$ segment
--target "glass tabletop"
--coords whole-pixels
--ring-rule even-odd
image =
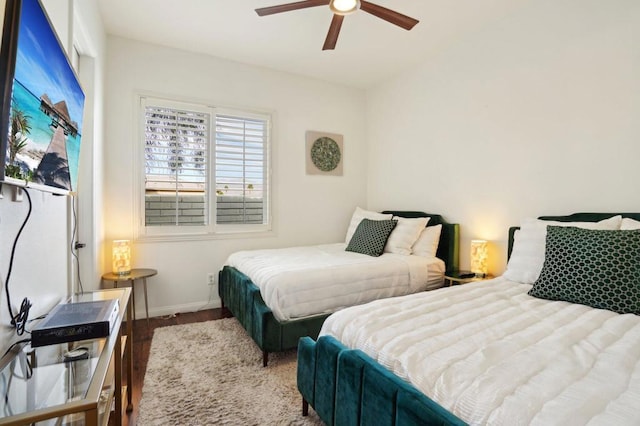
[[[3,397],[0,401],[0,418],[14,416],[63,404],[71,401],[84,399],[95,371],[100,356],[105,346],[106,338],[80,341],[34,348],[26,346],[0,371],[0,392]],[[65,361],[65,354],[74,354],[74,349],[76,354],[84,354],[76,359]]]
[[[14,423],[14,419],[34,413],[47,417],[51,414],[52,419],[43,421],[36,424],[84,424],[84,417],[80,405],[93,404],[97,406],[103,398],[105,390],[111,392],[114,385],[104,381],[113,365],[110,361],[112,351],[119,336],[119,331],[125,312],[121,311],[108,337],[35,347],[29,345],[11,350],[13,357],[4,357],[0,372],[0,424]],[[116,299],[120,300],[120,306],[125,306],[131,289],[123,288],[84,293],[72,296],[70,302]],[[78,406],[70,409],[68,403],[79,401]],[[75,417],[67,414],[79,412]],[[95,374],[98,369],[101,374]],[[58,417],[66,416],[63,420]]]

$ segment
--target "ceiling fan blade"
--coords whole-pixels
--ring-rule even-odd
[[[308,0],[304,1],[301,1],[285,4],[255,9],[256,13],[260,16],[264,16],[274,14],[290,11],[313,7],[320,6],[325,6],[330,4],[330,0]]]
[[[332,20],[327,36],[325,40],[322,50],[332,50],[335,48],[344,17],[343,15],[334,14]]]
[[[377,17],[410,31],[419,21],[410,17],[386,8],[369,2],[364,0],[360,0],[360,9]]]

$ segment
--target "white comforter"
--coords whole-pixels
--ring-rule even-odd
[[[320,334],[334,336],[348,347],[361,349],[397,375],[410,383],[460,418],[472,424],[511,425],[640,425],[640,317],[632,314],[622,315],[581,305],[537,299],[525,294],[532,286],[497,279],[398,298],[377,301],[337,312],[326,320]]]
[[[378,258],[345,251],[346,243],[235,252],[229,257],[226,264],[234,267],[249,277],[259,288],[263,299],[279,322],[333,312],[345,307],[365,303],[377,299],[404,295],[443,286],[444,262],[437,258],[427,258],[386,253]]]

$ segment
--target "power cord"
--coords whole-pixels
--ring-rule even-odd
[[[32,305],[28,298],[25,297],[22,301],[20,309],[18,313],[12,320],[12,324],[16,329],[17,334],[20,336],[24,334],[26,325],[28,321],[28,317],[30,309]]]
[[[25,339],[19,340],[11,344],[7,350],[4,353],[0,359],[5,357],[14,347],[20,344],[27,343],[28,343],[32,340],[29,338]]]
[[[19,238],[29,219],[32,211],[32,201],[29,192],[26,188],[22,188],[28,199],[28,212],[14,240],[9,261],[9,266],[5,283],[5,290],[7,298],[7,302],[9,313],[11,320],[11,325],[15,328],[18,335],[22,335],[24,333],[26,324],[28,319],[29,310],[32,306],[30,301],[25,297],[21,304],[20,310],[15,316],[12,308],[9,287],[10,279],[17,245]]]
[[[72,199],[73,225],[71,251],[72,256],[75,258],[76,264],[77,276],[80,294],[84,294],[83,286],[80,274],[80,265],[79,258],[77,254],[77,250],[84,247],[85,245],[76,241],[77,229],[76,199],[74,196]]]

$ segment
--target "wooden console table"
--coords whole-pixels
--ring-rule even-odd
[[[133,375],[132,306],[130,302],[131,288],[121,288],[89,292],[74,296],[68,301],[76,302],[115,299],[119,299],[119,314],[108,337],[32,348],[30,345],[19,344],[0,360],[0,390],[4,398],[0,398],[0,425],[23,425],[56,418],[55,424],[67,425],[82,424],[89,426],[106,426],[111,416],[114,425],[121,425],[124,410],[129,411],[133,410],[131,381]],[[88,358],[65,361],[64,355],[80,348],[88,353]],[[126,335],[122,324],[126,314]],[[126,374],[123,374],[123,363],[126,363]],[[123,384],[123,376],[128,379]]]

